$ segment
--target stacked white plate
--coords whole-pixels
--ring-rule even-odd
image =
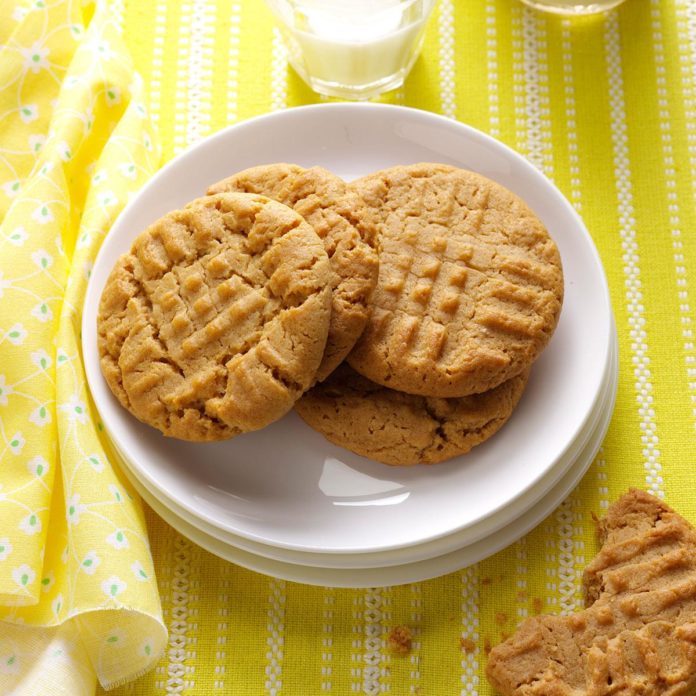
[[[326,104],[282,111],[234,126],[196,145],[163,168],[131,202],[108,235],[93,268],[83,313],[83,350],[88,379],[94,401],[126,475],[149,504],[177,530],[210,551],[240,565],[270,575],[311,584],[358,587],[398,584],[434,577],[476,562],[513,542],[548,516],[580,480],[599,448],[611,416],[617,384],[617,347],[608,290],[598,254],[581,220],[556,188],[522,157],[499,142],[471,128],[427,112],[385,105]],[[170,440],[134,419],[113,397],[101,375],[96,342],[96,316],[102,288],[117,257],[128,250],[134,237],[155,219],[203,194],[208,185],[246,167],[273,162],[293,162],[304,166],[321,165],[348,179],[390,166],[423,161],[446,162],[482,173],[519,194],[544,222],[557,243],[563,260],[566,287],[563,311],[554,338],[533,369],[525,394],[508,423],[492,438],[466,455],[435,466],[391,467],[357,456],[327,442],[292,413],[266,429],[221,443],[201,444]]]

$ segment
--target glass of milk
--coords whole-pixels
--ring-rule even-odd
[[[400,87],[419,53],[427,20],[436,0],[266,0],[278,21],[284,38],[290,63],[307,84],[317,93],[349,99],[368,99],[388,90]]]
[[[583,15],[594,14],[600,12],[607,11],[621,4],[624,0],[521,0],[526,4],[537,9],[564,15]]]

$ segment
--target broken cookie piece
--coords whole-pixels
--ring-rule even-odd
[[[583,582],[586,594],[586,609],[572,616],[538,616],[527,619],[512,637],[491,651],[487,669],[488,680],[504,696],[672,696],[692,694],[696,688],[696,530],[683,518],[657,498],[643,491],[631,490],[610,508],[598,527],[602,548],[585,572]]]

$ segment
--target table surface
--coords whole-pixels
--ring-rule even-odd
[[[617,322],[620,351],[620,378],[615,413],[603,447],[579,487],[548,519],[521,541],[476,566],[431,581],[399,587],[356,591],[313,588],[261,576],[219,560],[179,536],[151,512],[147,517],[171,647],[153,672],[111,694],[186,694],[336,693],[491,694],[484,675],[486,652],[526,616],[541,612],[572,612],[583,604],[579,587],[582,570],[596,550],[592,519],[631,485],[652,490],[696,522],[692,453],[696,420],[696,358],[692,330],[691,288],[696,267],[696,101],[696,4],[687,0],[629,0],[616,13],[574,22],[536,13],[511,0],[441,0],[428,28],[423,52],[405,86],[381,100],[439,112],[487,132],[523,153],[558,185],[582,216],[597,245],[607,273]],[[226,125],[272,110],[320,101],[287,66],[268,12],[258,0],[155,0],[148,2],[112,1],[138,69],[147,86],[166,159]],[[415,635],[410,655],[390,655],[385,640],[391,627],[407,623]]]

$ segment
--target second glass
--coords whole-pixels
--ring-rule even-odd
[[[625,0],[521,0],[526,4],[536,9],[563,15],[587,15],[607,11],[621,4]]]
[[[427,20],[436,0],[266,0],[277,19],[286,44],[291,65],[312,89],[321,94],[349,99],[367,99],[400,86],[411,68],[419,53]]]

